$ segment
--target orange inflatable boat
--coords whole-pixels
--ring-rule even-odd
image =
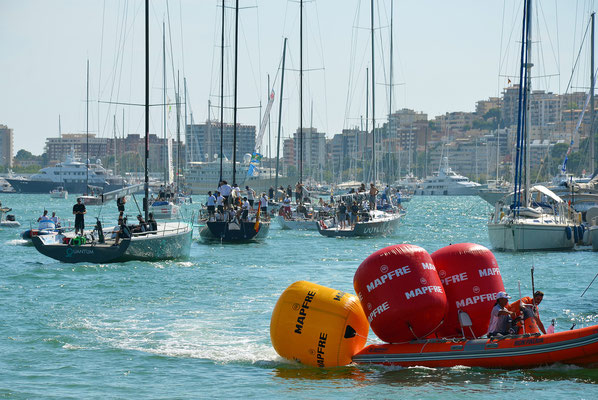
[[[541,336],[539,334],[513,335],[492,338],[472,339],[431,339],[392,344],[376,344],[367,346],[352,358],[354,362],[360,364],[375,364],[405,366],[446,367],[461,366],[513,369],[537,367],[557,363],[585,366],[598,365],[598,325]]]

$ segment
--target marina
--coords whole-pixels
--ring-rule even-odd
[[[14,39],[5,43],[6,64],[0,73],[0,163],[0,399],[64,399],[111,398],[407,399],[598,398],[598,185],[594,47],[594,1],[569,7],[529,0],[482,5],[360,0],[345,4],[317,1],[220,1],[140,0],[71,5],[62,8],[35,0],[2,6],[0,32]]]
[[[152,262],[136,261],[106,264],[65,264],[49,259],[23,243],[15,229],[0,229],[1,252],[11,254],[11,262],[0,269],[0,301],[5,304],[0,346],[7,369],[0,381],[13,392],[28,397],[43,397],[49,387],[59,389],[76,368],[100,364],[111,365],[100,375],[87,368],[78,371],[84,382],[63,392],[78,396],[99,394],[98,387],[108,388],[114,396],[169,396],[173,391],[182,397],[195,397],[207,394],[237,396],[241,391],[272,398],[287,390],[304,390],[307,383],[322,398],[337,398],[340,394],[360,393],[366,397],[388,397],[397,390],[415,397],[477,395],[481,387],[489,395],[500,395],[506,386],[529,396],[542,386],[558,397],[577,390],[592,391],[598,380],[593,370],[557,366],[512,372],[459,367],[433,369],[359,366],[322,370],[298,365],[279,357],[271,346],[268,331],[272,309],[284,288],[297,280],[308,280],[352,293],[353,274],[360,263],[375,250],[397,243],[415,243],[431,252],[452,243],[473,242],[491,248],[485,226],[490,207],[476,196],[456,197],[417,196],[409,203],[409,212],[394,235],[376,238],[331,240],[311,231],[287,231],[273,224],[267,240],[243,245],[205,244],[195,237],[188,259]],[[579,297],[594,276],[596,252],[585,250],[560,253],[530,252],[526,253],[494,252],[507,290],[515,297],[519,281],[525,294],[530,292],[529,267],[536,266],[536,287],[547,293],[540,312],[545,325],[554,317],[558,332],[567,331],[574,322],[578,329],[598,323],[593,300],[598,287],[592,286],[583,297]],[[47,202],[47,194],[33,195],[4,195],[3,204],[10,202],[22,222],[39,214]],[[53,203],[58,216],[69,216],[70,202]],[[459,384],[438,384],[438,380],[469,381],[470,389]],[[187,212],[197,211],[204,199],[196,196]],[[169,368],[168,375],[155,374],[155,369]],[[17,364],[32,363],[26,370],[17,370]],[[116,213],[114,204],[103,212]],[[379,343],[371,333],[369,344]],[[568,281],[560,278],[565,275],[576,277]],[[235,379],[221,378],[234,372]],[[30,376],[37,376],[35,384],[30,381]]]

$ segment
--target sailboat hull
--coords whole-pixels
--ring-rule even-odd
[[[159,225],[158,233],[151,233],[144,236],[135,236],[121,260],[124,261],[134,260],[147,261],[154,261],[176,259],[184,259],[189,257],[191,248],[193,228],[185,224],[181,224],[180,228],[174,228],[178,223],[170,223],[174,226],[161,230]]]
[[[321,235],[329,237],[375,237],[393,235],[399,226],[400,219],[400,215],[396,214],[383,219],[364,222],[357,222],[353,228],[340,229],[337,226],[325,229],[320,225],[318,225],[318,230]]]
[[[574,247],[573,235],[568,236],[567,231],[568,225],[562,224],[547,224],[519,223],[515,222],[510,224],[506,223],[500,223],[488,224],[488,229],[489,237],[492,247],[497,250],[516,251],[557,250],[568,250]]]
[[[242,222],[239,224],[222,221],[208,221],[200,230],[200,237],[206,242],[214,241],[234,243],[242,243],[266,238],[268,234],[270,226],[270,222],[260,222],[258,230],[255,229],[255,222],[251,221],[247,222]]]
[[[286,219],[282,216],[278,215],[276,218],[278,222],[283,230],[309,230],[318,231],[318,225],[317,221],[313,220],[299,219]]]

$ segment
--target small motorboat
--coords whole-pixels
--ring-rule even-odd
[[[598,365],[598,325],[540,336],[540,334],[510,335],[490,338],[470,339],[436,339],[418,340],[402,343],[369,345],[353,357],[353,362],[360,364],[377,364],[407,367],[418,366],[435,368],[461,366],[510,369],[533,368],[557,363],[584,366]]]
[[[65,263],[78,263],[83,262],[99,264],[118,261],[122,259],[131,242],[131,239],[124,239],[117,245],[112,245],[108,243],[99,243],[95,242],[87,243],[84,238],[79,237],[69,238],[63,238],[63,241],[56,240],[57,236],[35,236],[32,239],[34,245],[41,254]]]
[[[85,206],[92,206],[103,205],[104,203],[103,197],[100,195],[80,195],[82,196],[78,196],[78,198],[81,198],[82,202]]]
[[[353,227],[348,221],[343,229],[336,223],[335,219],[321,220],[318,224],[318,230],[321,235],[331,237],[375,237],[388,235],[394,233],[399,224],[400,219],[403,214],[399,212],[391,213],[376,210],[360,214],[360,219]]]
[[[154,201],[150,206],[150,211],[153,215],[155,219],[175,219],[179,218],[180,214],[180,206],[169,201]]]
[[[276,218],[278,222],[283,230],[311,230],[315,231],[318,230],[318,221],[314,219],[310,219],[295,217],[288,218],[282,215],[278,215]]]
[[[68,191],[64,190],[64,188],[62,187],[58,187],[50,191],[50,196],[51,198],[62,199],[67,199],[68,197]]]
[[[15,216],[11,214],[6,214],[12,210],[11,208],[0,208],[0,226],[5,227],[19,227],[20,223],[16,220]]]

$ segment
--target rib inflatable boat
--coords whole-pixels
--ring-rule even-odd
[[[540,336],[539,334],[515,335],[478,339],[431,339],[392,344],[375,344],[367,346],[353,357],[353,362],[360,364],[376,364],[409,367],[413,366],[436,367],[445,367],[462,366],[511,369],[532,368],[558,363],[585,366],[598,365],[598,324],[590,327]]]

